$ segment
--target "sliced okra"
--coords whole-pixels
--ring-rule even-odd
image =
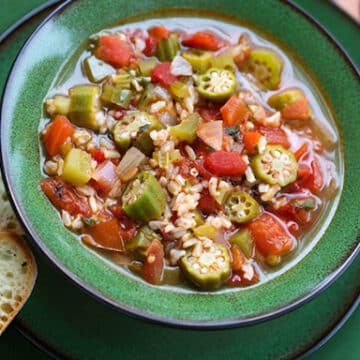
[[[163,189],[155,177],[149,172],[143,171],[128,185],[122,197],[123,209],[126,215],[127,215],[134,220],[146,223],[151,220],[156,220],[163,214],[166,204],[166,196]]]
[[[251,166],[257,178],[271,185],[277,184],[283,187],[295,181],[297,177],[298,164],[294,155],[291,151],[286,150],[282,145],[268,145],[262,153],[255,156],[251,162]]]

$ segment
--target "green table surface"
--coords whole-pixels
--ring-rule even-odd
[[[355,63],[360,67],[360,53],[359,49],[360,39],[360,27],[349,21],[345,15],[336,10],[325,0],[296,0],[295,2],[301,6],[324,25],[340,42],[352,57]],[[360,358],[360,309],[357,309],[353,315],[331,340],[327,342],[324,346],[309,357],[310,360],[324,359],[333,360],[343,358],[349,360]],[[28,359],[46,359],[50,357],[36,348],[11,326],[10,326],[0,339],[0,359],[21,359],[26,357]],[[0,25],[0,34],[23,16],[36,7],[44,3],[44,0],[1,0]]]

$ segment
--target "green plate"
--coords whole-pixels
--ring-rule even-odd
[[[55,211],[39,190],[38,182],[41,177],[37,131],[41,114],[41,104],[59,69],[86,37],[123,17],[131,16],[141,12],[173,7],[171,0],[149,1],[138,3],[115,2],[109,0],[81,1],[66,3],[33,34],[19,55],[8,81],[3,101],[1,129],[1,145],[4,175],[15,207],[28,232],[46,255],[67,275],[84,289],[98,298],[130,314],[172,325],[199,327],[226,327],[252,323],[270,318],[290,310],[303,303],[322,290],[342,272],[355,257],[360,247],[357,239],[359,204],[356,200],[360,195],[359,170],[356,166],[356,155],[359,151],[357,117],[360,112],[360,102],[355,100],[360,93],[359,76],[336,44],[313,23],[287,3],[272,1],[234,3],[230,1],[223,2],[221,12],[228,16],[233,15],[262,30],[281,41],[281,46],[290,50],[302,60],[321,85],[324,94],[331,104],[342,131],[343,138],[345,166],[344,187],[338,208],[330,224],[327,228],[337,204],[336,200],[328,210],[328,216],[317,237],[323,236],[318,243],[311,242],[305,252],[306,256],[285,272],[264,284],[244,290],[222,291],[210,294],[154,287],[111,267],[81,245],[62,225]],[[177,3],[177,7],[205,9],[216,8],[217,1],[195,1],[185,0]]]
[[[22,333],[43,349],[60,358],[71,359],[152,359],[156,360],[163,359],[181,360],[188,359],[207,359],[211,360],[226,359],[293,359],[302,354],[311,352],[324,342],[343,322],[342,318],[356,306],[352,305],[360,291],[358,276],[360,269],[360,256],[355,260],[349,269],[332,285],[314,300],[298,309],[276,319],[243,328],[213,331],[175,329],[156,325],[130,318],[90,298],[63,277],[59,271],[54,271],[40,254],[34,253],[38,262],[39,274],[38,281],[31,297],[23,309],[15,325]],[[351,338],[356,341],[356,322],[352,329],[353,334]]]
[[[66,279],[39,254],[35,254],[40,270],[36,286],[30,300],[19,315],[14,325],[32,341],[55,356],[68,359],[119,359],[119,353],[122,359],[142,359],[147,358],[172,359],[202,358],[213,359],[224,358],[265,359],[288,359],[318,348],[341,326],[356,303],[350,304],[359,293],[358,275],[360,268],[360,256],[356,259],[341,277],[325,291],[313,301],[290,313],[277,319],[251,327],[218,332],[190,332],[186,330],[170,331],[166,328],[149,326],[144,322],[132,320],[85,296],[82,291],[74,286]],[[360,323],[360,310],[357,310],[341,331],[325,346],[311,357],[312,360],[318,359],[337,360],[340,356],[356,360],[360,348],[358,342],[358,327]],[[44,16],[43,12],[26,23],[5,41],[0,36],[0,87],[2,88],[11,64],[19,48]],[[38,360],[51,358],[32,346],[11,326],[1,338],[0,351],[4,359],[19,359],[25,357]],[[335,30],[343,42],[359,33],[359,29],[325,2],[318,6],[310,0],[299,0],[299,4],[304,5],[309,2],[308,10],[313,11],[323,20],[328,21],[329,29]],[[355,44],[348,47],[357,56]],[[170,344],[165,352],[163,343]],[[263,340],[254,344],[254,338]]]

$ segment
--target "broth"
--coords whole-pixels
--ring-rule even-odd
[[[230,286],[240,287],[260,284],[286,271],[310,251],[325,230],[324,222],[329,221],[330,215],[334,212],[340,193],[342,182],[338,174],[342,172],[342,162],[339,141],[339,134],[330,110],[319,90],[306,69],[290,54],[285,53],[279,46],[261,36],[257,32],[241,26],[213,19],[182,17],[175,18],[158,18],[129,23],[105,29],[92,37],[96,38],[104,34],[122,33],[129,38],[138,38],[143,42],[148,30],[160,25],[178,34],[181,40],[197,32],[207,32],[235,47],[242,34],[249,34],[252,49],[265,48],[278,54],[283,62],[280,85],[273,89],[261,89],[254,78],[236,68],[237,94],[249,92],[256,98],[258,107],[267,113],[267,119],[276,111],[268,105],[269,98],[287,89],[297,88],[306,98],[312,113],[308,119],[288,120],[282,118],[280,127],[289,144],[286,151],[296,153],[306,143],[307,148],[303,156],[298,159],[299,167],[296,180],[282,186],[269,201],[258,200],[265,196],[258,185],[264,183],[262,188],[266,188],[264,180],[256,179],[255,185],[243,184],[250,179],[240,181],[220,174],[217,178],[222,179],[236,189],[247,192],[261,204],[261,213],[267,215],[270,223],[275,219],[281,223],[281,227],[292,240],[292,248],[280,254],[267,253],[266,246],[258,244],[257,240],[251,240],[257,244],[249,257],[243,255],[244,249],[240,249],[243,260],[253,268],[247,271],[257,275],[256,281],[248,274],[244,277],[245,270],[234,269],[234,257],[239,249],[234,252],[232,238],[237,232],[251,227],[252,220],[240,224],[235,222],[227,229],[220,227],[214,241],[224,244],[228,250],[232,269],[228,277]],[[96,46],[87,42],[78,49],[60,71],[47,97],[49,99],[57,94],[67,94],[69,89],[79,84],[88,84],[89,80],[83,62],[92,55]],[[117,266],[121,272],[124,267],[136,274],[144,272],[145,263],[150,257],[148,251],[140,256],[131,251],[127,251],[126,255],[111,251],[105,248],[92,251],[113,266]],[[185,250],[179,246],[179,241],[161,239],[166,255],[166,274],[161,283],[168,286],[179,286],[187,290],[189,285],[177,264],[170,264],[171,258],[166,247],[169,246],[178,251]],[[269,127],[254,118],[254,111],[252,111],[251,123],[255,126],[255,130],[270,143],[268,137]],[[114,141],[112,130],[107,129],[102,135],[90,130],[92,140],[98,145],[110,134],[109,140]],[[91,222],[78,228],[72,228],[75,232],[82,232],[79,241],[84,241],[84,237],[96,238],[95,233],[84,229],[95,225]],[[42,148],[43,154],[42,165],[46,170],[44,174],[57,177],[58,173],[49,173],[49,161],[56,161]],[[210,100],[206,101],[200,97],[200,107],[197,103],[194,108],[202,114],[203,108],[218,109],[218,105]],[[105,105],[105,114],[110,114],[113,119],[124,110],[117,106]],[[40,130],[44,135],[49,127],[49,115],[45,113],[40,125]],[[243,152],[244,133],[239,133],[240,140],[234,140],[237,151]],[[167,237],[171,233],[154,227],[156,234]],[[203,220],[206,224],[212,213],[202,212]],[[102,203],[109,197],[96,194],[95,198]],[[309,180],[301,182],[300,171],[307,174]],[[81,198],[86,198],[89,194],[77,190],[76,194]],[[71,147],[85,148],[77,144],[72,135]],[[176,196],[168,191],[168,205]],[[307,205],[300,204],[299,198],[309,199]],[[87,239],[86,242],[96,248],[96,241]],[[283,197],[286,201],[282,207],[277,204]],[[133,110],[139,105],[140,90]],[[280,265],[270,263],[270,256],[275,263],[280,258]],[[176,103],[180,99],[173,96],[170,101]],[[321,184],[316,184],[316,171],[318,174]],[[132,235],[141,228],[138,222]],[[104,86],[108,77],[97,84]],[[249,109],[254,105],[244,100]],[[254,132],[254,128],[248,128],[244,132]],[[128,231],[128,223],[120,225]],[[124,151],[120,151],[119,159],[124,157]],[[109,206],[106,211],[116,217],[115,212],[110,213]],[[250,232],[254,238],[257,229]],[[118,167],[118,161],[116,157],[113,162]],[[222,53],[222,48],[212,54]],[[183,157],[186,145],[181,149]],[[250,161],[256,155],[249,154]],[[227,286],[223,280],[222,289]],[[181,52],[189,47],[181,47]],[[66,225],[63,211],[62,219]],[[101,216],[96,221],[103,221]],[[234,279],[237,272],[239,279]],[[199,87],[195,80],[195,88]],[[161,176],[155,175],[159,181]],[[175,146],[181,146],[182,141]],[[202,115],[200,122],[204,122]],[[156,149],[162,149],[156,145]]]

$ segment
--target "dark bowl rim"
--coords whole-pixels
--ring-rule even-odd
[[[64,266],[59,261],[48,249],[44,243],[25,218],[21,212],[20,207],[15,195],[10,186],[11,181],[9,178],[5,160],[4,151],[1,151],[0,164],[0,168],[6,190],[9,195],[9,199],[16,215],[21,224],[24,229],[27,236],[46,257],[54,267],[62,273],[83,291],[100,302],[109,305],[114,309],[134,318],[144,320],[156,324],[178,328],[204,330],[217,330],[234,328],[253,325],[273,319],[292,311],[312,300],[315,296],[321,293],[335,281],[350,265],[360,252],[360,243],[356,246],[341,265],[304,296],[292,302],[270,312],[251,317],[241,319],[206,321],[194,321],[175,319],[170,319],[162,316],[158,316],[117,302],[106,296],[87,284],[80,278]],[[323,34],[332,43],[348,65],[354,74],[355,78],[360,82],[360,71],[348,53],[339,42],[320,22],[298,5],[291,0],[280,0],[280,2],[299,14],[305,18],[315,29]],[[1,99],[1,108],[0,125],[2,129],[3,121],[4,95],[11,86],[11,78],[16,69],[17,62],[22,56],[24,52],[31,43],[33,39],[46,23],[65,9],[75,3],[71,0],[66,0],[61,4],[45,18],[30,36],[21,48],[12,65],[5,83]],[[1,141],[1,150],[7,149],[4,145],[4,141]]]

